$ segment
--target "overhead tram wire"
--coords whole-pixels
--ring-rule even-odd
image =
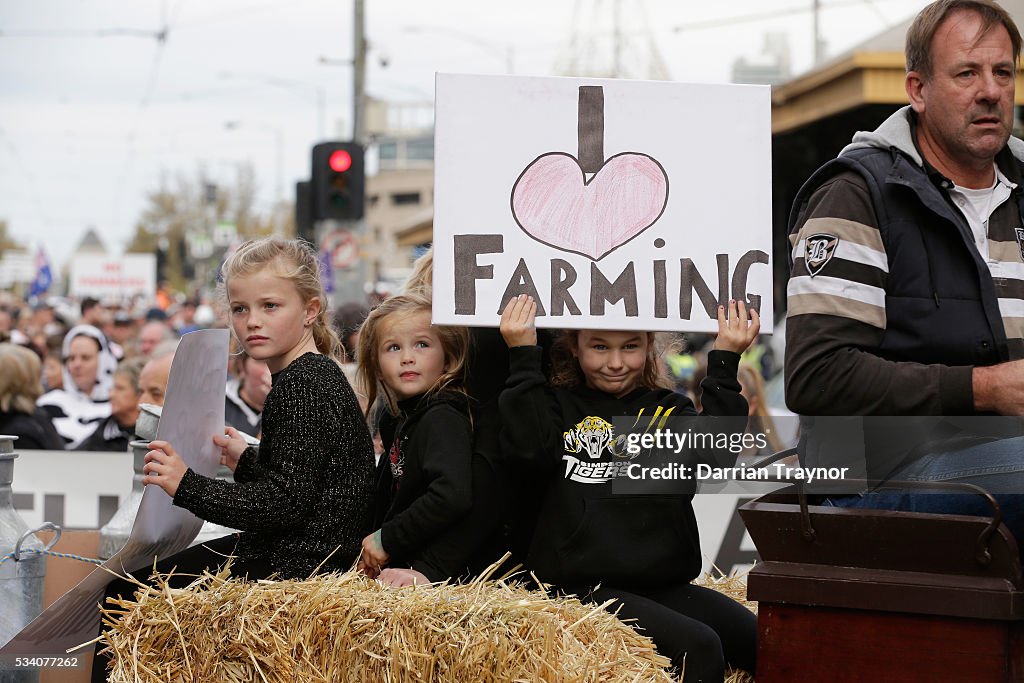
[[[227,11],[213,13],[192,18],[188,21],[182,22],[176,26],[176,30],[183,30],[221,21],[229,21],[240,15],[250,16],[254,12],[284,8],[289,9],[300,3],[300,0],[279,0],[281,1],[250,5]]]
[[[0,30],[0,37],[5,38],[34,37],[66,37],[70,38],[101,37],[138,37],[157,40],[157,49],[152,64],[143,96],[140,100],[132,130],[126,135],[129,145],[123,170],[116,182],[114,198],[113,217],[114,225],[118,223],[121,203],[125,182],[133,166],[136,153],[135,143],[143,111],[149,106],[158,78],[161,61],[170,31],[172,20],[168,20],[166,9],[167,5],[165,0],[161,3],[162,15],[161,28],[157,30],[126,28],[94,29],[81,30],[39,29]],[[33,200],[37,207],[41,207],[38,197],[38,193],[33,182],[32,188]],[[180,12],[185,0],[180,0],[171,15],[176,18]],[[16,159],[20,161],[12,142],[4,135]],[[39,208],[43,221],[50,221]]]
[[[6,30],[0,29],[0,37],[114,37],[123,36],[127,37],[156,38],[160,40],[164,38],[160,33],[166,33],[166,28],[163,32],[144,29],[114,28],[108,29],[72,30],[44,29]]]
[[[143,114],[152,101],[152,95],[155,89],[173,18],[168,20],[166,0],[161,3],[162,13],[162,29],[156,32],[157,46],[143,95],[139,102],[131,131],[127,134],[126,138],[129,143],[126,153],[125,163],[122,171],[116,181],[112,214],[112,221],[115,227],[120,224],[120,214],[124,190],[127,179],[133,168],[137,151],[136,144],[138,132],[141,126]],[[185,0],[179,0],[172,15],[177,18]]]
[[[726,27],[739,23],[753,22],[772,19],[780,17],[807,13],[812,11],[812,7],[808,5],[784,8],[777,10],[762,12],[688,23],[675,26],[672,30],[678,32]],[[878,0],[837,0],[836,2],[822,3],[818,9],[822,10],[861,5],[867,5],[880,16],[886,24],[890,23],[889,19],[882,15],[877,4]]]
[[[157,58],[151,70],[145,95],[140,103],[140,111],[147,106],[155,84],[161,55],[167,40],[170,27],[166,19],[159,30],[127,28],[92,29],[80,30],[50,29],[36,29],[0,30],[0,38],[45,37],[59,38],[63,37],[74,38],[136,37],[156,40],[158,45]],[[52,220],[43,210],[37,184],[10,138],[0,130],[0,134],[6,142],[13,156],[22,167],[23,177],[28,180],[33,203],[45,225],[52,225]],[[123,185],[134,159],[135,130],[127,138],[131,143],[125,169],[120,176],[115,192],[114,219],[116,224],[118,215]],[[177,10],[179,11],[184,0],[180,0]],[[138,114],[136,120],[136,129],[138,122]]]
[[[0,127],[0,138],[6,145],[12,158],[20,168],[20,176],[27,184],[32,203],[43,225],[47,227],[53,227],[54,222],[51,216],[45,211],[39,191],[39,186],[29,167],[19,152],[14,142],[4,129]]]

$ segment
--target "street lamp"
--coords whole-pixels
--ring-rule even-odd
[[[275,126],[267,124],[247,124],[242,121],[233,120],[224,122],[225,129],[231,131],[238,130],[247,125],[252,128],[256,128],[273,133],[275,141],[276,171],[276,200],[278,203],[282,202],[284,197],[283,188],[283,149],[284,145],[283,134],[283,129],[279,126]]]
[[[402,27],[406,33],[418,33],[425,34],[430,33],[452,37],[477,46],[503,59],[506,73],[515,74],[514,63],[514,45],[510,43],[504,43],[486,40],[472,34],[442,26],[413,25]]]

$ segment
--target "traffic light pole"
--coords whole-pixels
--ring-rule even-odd
[[[349,302],[365,303],[368,297],[366,289],[368,270],[363,251],[367,224],[363,216],[364,194],[363,147],[365,143],[365,83],[366,73],[365,0],[353,0],[353,90],[352,94],[353,124],[351,144],[339,143],[320,143],[313,149],[313,169],[307,198],[311,208],[311,222],[318,247],[327,252],[332,264],[333,291],[330,298],[333,306]],[[358,174],[346,179],[340,178],[347,169],[334,167],[330,156],[343,147],[353,164],[358,164]],[[339,209],[335,201],[344,201],[346,194],[333,183],[339,181],[352,192],[346,209]],[[349,182],[358,182],[358,188],[350,187]],[[354,256],[349,252],[353,244],[356,251]]]
[[[330,296],[332,308],[350,302],[365,304],[367,300],[367,292],[365,286],[367,274],[366,260],[363,256],[363,237],[366,228],[364,219],[348,220],[336,220],[330,219],[319,222],[316,233],[320,236],[319,248],[327,250],[332,263],[331,271],[333,290]],[[350,263],[337,263],[338,250],[347,251],[351,248],[355,251],[355,260]],[[353,243],[350,248],[347,239],[342,239],[342,235],[350,237]]]
[[[365,98],[366,52],[364,0],[354,0],[354,8],[353,63],[353,142],[360,144],[365,144]]]
[[[361,208],[356,219],[325,220],[320,223],[317,233],[322,239],[331,234],[348,233],[354,238],[360,252],[355,263],[332,269],[334,289],[332,299],[335,306],[349,302],[365,303],[368,299],[365,287],[367,275],[366,262],[362,255],[366,224]],[[361,146],[365,144],[365,105],[366,53],[364,0],[353,0],[353,117],[352,142]],[[358,201],[363,202],[361,184]]]

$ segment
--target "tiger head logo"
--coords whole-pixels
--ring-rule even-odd
[[[586,452],[591,459],[599,459],[602,453],[613,440],[613,425],[600,417],[588,416],[578,423],[571,429],[563,433],[565,448],[567,452],[576,453]]]

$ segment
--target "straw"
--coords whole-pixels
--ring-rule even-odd
[[[112,659],[110,682],[202,681],[290,683],[377,681],[383,682],[548,681],[552,683],[643,682],[672,682],[668,659],[657,654],[651,641],[604,609],[571,597],[552,597],[507,580],[390,588],[352,571],[300,580],[248,582],[231,578],[227,569],[202,574],[186,589],[169,588],[165,575],[156,577],[156,589],[140,589],[133,597],[112,601],[102,609],[107,630],[101,638]]]
[[[323,575],[303,580],[267,580],[251,582],[231,578],[229,566],[200,575],[185,589],[170,588],[167,575],[157,575],[154,588],[140,587],[133,597],[113,600],[101,609],[106,629],[101,639],[112,660],[110,682],[203,681],[282,683],[379,681],[383,682],[546,681],[551,683],[666,682],[675,680],[669,660],[657,653],[650,639],[608,611],[609,605],[582,604],[577,598],[523,588],[510,573],[493,580],[499,562],[471,583],[390,588],[355,572]],[[730,596],[756,613],[756,603],[746,601],[745,574],[727,576],[704,574],[694,582]],[[752,683],[753,677],[744,671],[729,670],[725,683]]]

